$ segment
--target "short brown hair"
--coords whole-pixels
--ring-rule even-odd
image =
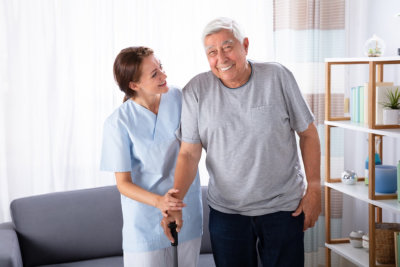
[[[115,59],[113,68],[114,78],[118,85],[121,91],[125,93],[124,102],[128,99],[135,96],[136,92],[129,87],[129,82],[139,82],[141,75],[141,67],[143,59],[144,58],[153,54],[153,50],[147,47],[140,46],[138,47],[129,47],[122,50],[120,52]]]

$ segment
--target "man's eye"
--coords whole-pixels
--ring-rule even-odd
[[[211,50],[208,54],[209,56],[213,56],[216,55],[216,51],[214,49],[212,52]]]
[[[223,49],[226,51],[228,51],[232,49],[232,46],[228,45],[230,46],[225,46]]]

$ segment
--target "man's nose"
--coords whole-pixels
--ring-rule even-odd
[[[219,63],[223,63],[225,62],[227,58],[225,53],[223,53],[225,52],[221,50],[218,54],[217,58]]]

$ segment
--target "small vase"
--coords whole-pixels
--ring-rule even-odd
[[[398,124],[399,122],[399,109],[390,109],[387,108],[383,109],[383,124],[388,125]]]

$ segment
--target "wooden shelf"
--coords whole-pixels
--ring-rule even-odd
[[[325,121],[325,125],[328,125],[342,128],[356,131],[368,133],[372,133],[378,135],[386,136],[396,138],[400,138],[400,129],[373,129],[369,128],[367,124],[362,123],[358,123],[347,120],[343,120],[345,121]]]
[[[365,185],[364,182],[359,182],[354,185],[348,185],[341,183],[329,183],[325,182],[325,186],[332,188],[345,194],[373,205],[395,213],[400,213],[400,204],[397,199],[379,200],[375,200],[369,199],[368,194],[368,186]],[[384,195],[386,194],[381,194],[377,193],[377,195]]]
[[[340,182],[340,179],[330,177],[330,171],[331,165],[330,158],[331,144],[330,131],[332,127],[337,127],[367,133],[368,135],[368,155],[370,159],[375,158],[375,140],[380,138],[381,142],[377,152],[382,155],[382,146],[383,136],[396,138],[400,138],[400,125],[378,125],[375,120],[376,114],[376,82],[383,82],[384,65],[396,64],[400,64],[400,56],[393,57],[374,57],[352,58],[325,58],[326,74],[325,125],[325,194],[326,258],[326,266],[331,267],[331,250],[360,266],[385,266],[376,263],[375,246],[375,222],[382,222],[382,209],[396,213],[400,213],[400,204],[397,200],[396,194],[379,194],[375,192],[375,164],[373,160],[369,162],[369,184],[367,187],[363,182],[359,182],[355,185],[347,185]],[[331,88],[332,78],[331,73],[333,65],[350,65],[365,64],[369,65],[368,94],[368,120],[365,124],[352,122],[349,117],[331,117]],[[369,253],[362,249],[358,249],[354,248],[348,243],[339,242],[331,238],[331,227],[330,223],[331,213],[331,190],[336,190],[355,198],[368,203],[368,215],[370,248]]]
[[[396,61],[400,61],[400,56],[395,56],[391,57],[369,57],[349,58],[327,58],[326,57],[325,62],[334,63],[339,63],[343,64],[347,63],[352,64],[358,64],[358,62],[363,62],[359,64],[367,64],[370,62],[385,62],[385,64],[389,64],[386,62]],[[394,63],[397,64],[399,63]]]
[[[368,251],[364,248],[354,248],[350,243],[336,244],[331,244],[325,243],[325,246],[330,249],[334,252],[347,259],[358,266],[363,266],[368,267],[369,265],[369,255]]]

